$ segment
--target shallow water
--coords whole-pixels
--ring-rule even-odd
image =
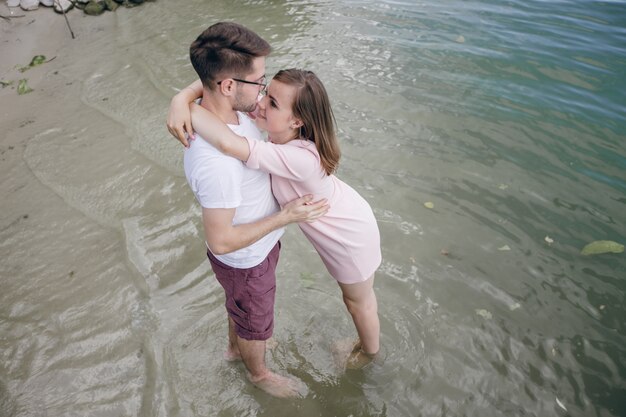
[[[352,416],[527,415],[618,416],[626,414],[626,259],[624,253],[583,257],[579,250],[594,239],[626,242],[626,152],[623,147],[626,124],[626,6],[625,2],[567,1],[380,1],[212,1],[161,1],[116,13],[117,32],[99,34],[100,56],[86,66],[89,77],[80,85],[86,112],[97,112],[108,122],[87,126],[78,114],[76,125],[45,131],[29,140],[23,157],[42,186],[36,205],[55,207],[45,228],[23,229],[16,223],[2,226],[0,250],[11,259],[3,263],[0,411],[8,415],[275,416]],[[300,377],[310,388],[305,400],[283,401],[270,398],[245,382],[243,368],[222,362],[226,331],[221,289],[214,280],[203,251],[198,207],[182,176],[182,149],[165,133],[164,122],[170,96],[195,78],[187,56],[189,43],[212,22],[231,18],[252,28],[271,42],[274,51],[268,62],[268,75],[292,65],[313,70],[324,80],[334,105],[344,157],[338,175],[370,201],[380,225],[384,261],[376,278],[385,361],[362,372],[343,374],[335,368],[330,353],[331,342],[355,336],[337,287],[295,226],[288,229],[279,267],[275,339],[279,345],[267,356],[271,367]],[[14,178],[15,198],[21,198],[19,180]]]

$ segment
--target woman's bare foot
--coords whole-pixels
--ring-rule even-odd
[[[348,369],[352,370],[361,369],[371,362],[376,358],[377,354],[369,354],[363,351],[360,340],[345,340],[335,343],[332,349],[332,352],[335,362],[340,369]]]
[[[346,369],[353,370],[357,370],[363,368],[370,363],[375,359],[378,353],[373,354],[369,354],[363,351],[360,346],[352,351],[349,356],[346,363]]]
[[[261,377],[254,378],[251,374],[248,373],[249,380],[256,386],[267,393],[275,397],[282,398],[302,398],[306,396],[308,390],[305,384],[301,381],[293,377],[288,377],[279,375],[270,371]]]

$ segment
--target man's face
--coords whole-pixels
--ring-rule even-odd
[[[251,112],[255,110],[259,94],[264,87],[260,85],[240,82],[236,82],[236,88],[237,88],[234,99],[233,110],[244,112]],[[253,83],[265,83],[265,57],[258,57],[253,60],[252,72],[243,78],[243,80]]]

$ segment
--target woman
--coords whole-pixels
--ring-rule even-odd
[[[379,230],[370,206],[357,192],[334,175],[340,158],[340,152],[335,133],[335,121],[326,90],[317,76],[311,71],[290,69],[282,70],[274,77],[267,93],[259,102],[256,118],[257,127],[268,132],[268,142],[253,141],[237,135],[216,116],[195,103],[190,104],[192,124],[197,134],[222,152],[241,160],[250,168],[263,170],[271,174],[273,192],[280,205],[307,194],[314,194],[315,200],[327,198],[331,207],[326,215],[312,223],[300,223],[299,227],[315,248],[329,272],[337,281],[341,289],[344,302],[353,319],[359,338],[348,359],[347,367],[358,369],[373,359],[379,351],[380,328],[376,298],[373,288],[374,274],[381,261]]]

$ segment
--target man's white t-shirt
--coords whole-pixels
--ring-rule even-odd
[[[233,225],[251,223],[273,214],[280,210],[271,190],[270,175],[262,171],[247,168],[243,162],[222,153],[196,134],[196,139],[190,142],[190,147],[184,151],[184,169],[187,180],[194,194],[203,208],[236,208]],[[224,255],[215,255],[221,262],[232,267],[242,269],[256,266],[264,260],[285,231],[281,228],[270,233],[249,246]],[[245,114],[238,112],[239,125],[228,125],[235,133],[252,140],[263,140],[261,133],[256,126]]]

